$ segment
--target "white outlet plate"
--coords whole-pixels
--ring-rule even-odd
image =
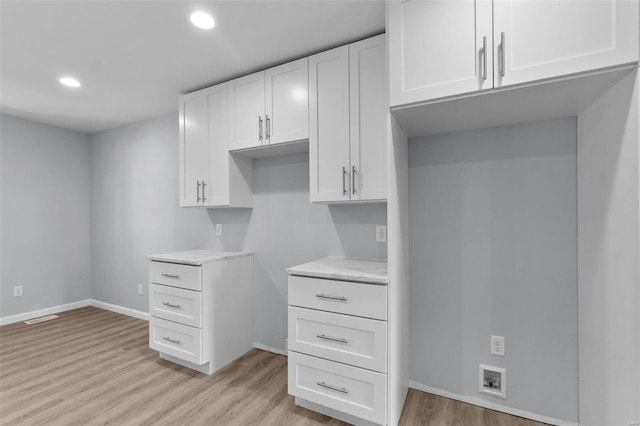
[[[505,340],[504,336],[498,336],[490,335],[490,352],[492,355],[503,356],[504,358],[506,349],[505,346]]]
[[[143,288],[142,284],[139,284],[138,287],[138,294],[141,295],[143,294]]]
[[[479,364],[479,392],[488,395],[504,399],[507,399],[506,388],[506,369],[482,364]]]
[[[216,235],[218,236],[222,236],[222,224],[216,224]]]
[[[23,296],[23,286],[14,286],[14,290],[13,295],[15,297],[19,297]]]
[[[383,226],[376,226],[376,242],[386,242],[386,226],[382,225]]]

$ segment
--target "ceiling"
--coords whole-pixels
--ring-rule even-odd
[[[98,1],[13,1],[1,0],[0,6],[0,108],[3,113],[87,133],[93,133],[176,111],[178,95],[384,31],[384,0],[378,0],[200,1],[135,0],[125,1],[104,0]],[[189,15],[196,10],[205,10],[214,16],[217,25],[211,30],[201,30],[190,24]],[[57,80],[64,75],[72,75],[82,82],[82,88],[73,89],[60,85]]]

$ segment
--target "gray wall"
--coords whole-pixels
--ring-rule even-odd
[[[90,188],[89,157],[89,147],[87,135],[8,116],[2,115],[0,119],[1,163],[1,227],[0,317],[4,317],[82,300],[89,299],[90,260],[89,207],[88,199]],[[22,297],[13,298],[13,288],[21,284],[25,290]]]
[[[414,139],[410,143],[409,167],[410,267],[410,293],[411,379],[423,384],[460,395],[478,397],[478,363],[507,368],[507,401],[481,396],[492,402],[559,419],[577,421],[577,318],[576,121],[570,118]],[[506,354],[505,358],[489,355],[490,334],[506,336]]]
[[[202,210],[178,208],[178,125],[176,113],[167,116],[91,136],[91,162],[92,184],[91,206],[92,230],[92,295],[95,299],[147,312],[147,280],[145,254],[206,247],[254,251],[255,291],[255,342],[283,350],[286,336],[287,277],[284,271],[287,267],[329,255],[374,258],[386,258],[386,243],[375,243],[375,224],[386,224],[386,204],[335,206],[311,205],[309,201],[309,175],[308,154],[302,154],[254,160],[254,209],[220,209]],[[215,236],[215,223],[223,224],[223,237]],[[144,296],[137,296],[137,284],[144,284]]]

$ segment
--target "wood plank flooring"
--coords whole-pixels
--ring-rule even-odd
[[[254,349],[213,375],[208,376],[160,359],[157,352],[148,348],[148,324],[144,321],[92,307],[60,313],[58,319],[33,325],[18,323],[0,327],[0,425],[301,425],[340,425],[344,423],[297,406],[287,392],[287,357]],[[497,425],[538,426],[542,424],[410,389],[401,420],[401,425]]]

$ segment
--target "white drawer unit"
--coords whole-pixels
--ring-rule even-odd
[[[289,319],[288,323],[289,349],[295,351],[347,364],[355,365],[380,372],[386,372],[387,366],[387,323],[382,321],[289,306],[288,311]]]
[[[386,375],[379,373],[318,358],[294,352],[289,352],[288,383],[289,393],[293,395],[340,411],[350,415],[380,424],[386,424]]]
[[[202,329],[188,326],[158,318],[151,317],[149,324],[150,347],[159,351],[198,365],[202,364],[203,355],[202,350]]]
[[[149,313],[154,317],[160,318],[195,327],[202,327],[202,292],[155,284],[149,284]]]
[[[181,252],[149,256],[149,312],[152,317],[149,324],[149,346],[160,352],[160,357],[207,374],[211,374],[251,349],[253,345],[253,322],[252,297],[253,259],[251,253],[210,250],[193,250]]]
[[[188,289],[200,291],[202,289],[201,274],[201,266],[187,265],[167,262],[151,261],[149,267],[149,282],[159,284]]]
[[[324,279],[296,276],[289,276],[289,284],[288,291],[289,305],[333,312],[382,320],[387,320],[387,286],[337,280]]]
[[[296,397],[296,404],[354,424],[393,424],[397,420],[388,418],[391,400],[388,387],[389,379],[388,307],[386,262],[369,260],[343,259],[330,257],[289,268],[288,293],[288,392]]]

